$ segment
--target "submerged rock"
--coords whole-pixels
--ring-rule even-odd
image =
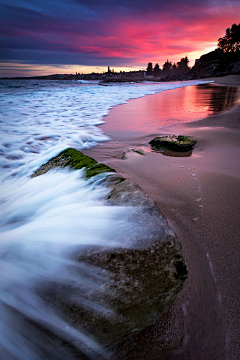
[[[157,150],[166,149],[178,152],[184,152],[192,150],[194,146],[196,143],[196,141],[191,139],[190,137],[179,135],[180,136],[171,135],[167,136],[157,137],[150,141],[149,144]]]
[[[105,184],[109,189],[109,193],[104,200],[106,205],[113,206],[126,206],[133,210],[128,213],[129,221],[134,225],[131,233],[127,234],[126,239],[122,239],[123,246],[111,247],[90,246],[82,249],[77,253],[73,254],[73,258],[81,265],[79,277],[86,276],[88,281],[76,288],[67,285],[51,284],[43,293],[43,297],[48,304],[70,324],[87,334],[102,346],[107,349],[125,340],[153,323],[171,307],[178,292],[182,289],[187,278],[187,268],[182,255],[181,245],[173,232],[169,227],[166,219],[160,212],[155,202],[141,190],[139,186],[123,178],[117,174],[110,174],[105,179]],[[56,166],[68,166],[76,162],[69,156],[72,154],[77,155],[76,150],[72,151],[63,152],[36,171],[34,177]],[[113,170],[100,163],[98,168],[94,159],[87,159],[91,169],[93,160],[94,168],[104,169],[104,172]],[[79,154],[80,159],[84,158]]]
[[[129,151],[124,151],[122,157],[123,160],[127,159],[127,153],[132,152],[134,152],[140,155],[145,155],[144,150],[140,148],[136,148],[132,149],[127,150]]]

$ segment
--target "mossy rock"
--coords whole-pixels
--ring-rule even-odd
[[[154,148],[158,150],[164,150],[166,149],[178,152],[186,152],[192,150],[193,148],[196,143],[196,141],[191,139],[191,137],[189,137],[181,135],[178,136],[172,135],[168,136],[156,137],[148,143]]]
[[[181,245],[173,232],[169,227],[166,219],[160,212],[156,203],[137,185],[114,174],[106,178],[106,184],[111,190],[109,196],[104,200],[107,206],[131,206],[131,211],[127,210],[129,220],[134,225],[129,233],[121,234],[123,243],[129,245],[125,247],[88,246],[73,254],[73,259],[81,264],[78,273],[79,278],[87,276],[89,285],[80,282],[76,289],[67,284],[50,284],[43,297],[57,313],[61,313],[65,321],[81,331],[82,329],[104,348],[108,349],[136,334],[146,327],[151,325],[171,307],[177,295],[183,288],[188,275],[188,271],[183,256]]]
[[[42,165],[39,169],[35,171],[32,177],[35,177],[43,174],[54,168],[58,167],[62,168],[65,167],[69,167],[72,169],[80,169],[85,168],[85,177],[88,178],[97,175],[101,173],[111,172],[115,172],[115,170],[108,167],[107,165],[99,163],[97,161],[75,149],[71,148],[67,148],[55,157],[51,159],[45,164]]]
[[[121,232],[119,239],[115,239],[117,244],[122,242],[123,247],[106,247],[90,245],[75,251],[72,255],[73,260],[78,262],[79,266],[74,271],[79,280],[77,287],[69,283],[65,284],[52,282],[45,288],[39,290],[45,303],[58,314],[71,326],[84,333],[91,334],[91,339],[97,342],[105,349],[110,349],[115,345],[138,333],[143,329],[152,324],[171,307],[177,294],[182,290],[188,275],[188,271],[183,256],[181,245],[176,236],[170,228],[166,219],[160,212],[156,203],[137,185],[115,173],[105,177],[105,185],[109,188],[109,192],[104,199],[106,206],[120,206],[131,207],[126,213],[132,230],[128,232]],[[45,173],[51,169],[67,167],[74,169],[86,168],[85,174],[88,178],[97,174],[115,171],[106,165],[102,164],[74,149],[69,148],[50,160],[34,173],[34,177]],[[91,353],[87,344],[82,344],[83,353],[82,358],[74,343],[70,346],[59,337],[43,329],[41,344],[44,344],[44,351],[51,353],[57,349],[57,355],[60,349],[63,356],[58,358],[75,359],[86,359],[84,351]],[[93,359],[102,358],[94,353]],[[76,356],[70,356],[73,352]]]

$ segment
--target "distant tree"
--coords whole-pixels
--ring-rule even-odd
[[[155,64],[153,72],[155,77],[156,77],[160,76],[161,72],[160,68],[158,63],[156,63],[156,66]]]
[[[226,32],[224,37],[218,39],[218,44],[217,46],[219,51],[224,53],[229,52],[235,52],[240,51],[240,22],[237,26],[237,24],[233,24],[231,27],[226,29]]]
[[[172,62],[169,62],[168,60],[163,64],[163,68],[162,72],[164,76],[165,76],[169,75],[172,68]]]
[[[172,69],[171,70],[173,75],[175,75],[177,72],[177,65],[175,63],[172,65]]]
[[[149,64],[148,62],[147,71],[147,75],[152,75],[153,70],[153,66],[151,62]]]
[[[188,66],[189,60],[187,56],[185,58],[181,58],[181,59],[178,63],[177,61],[177,65],[178,73],[183,73],[188,71],[189,70],[191,69]]]

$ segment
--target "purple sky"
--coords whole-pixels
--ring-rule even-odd
[[[163,64],[168,59],[176,63],[182,57],[188,55],[192,66],[195,59],[202,54],[212,50],[216,47],[218,38],[224,36],[226,28],[240,21],[240,0],[226,0],[222,1],[212,0],[186,0],[182,1],[174,0],[119,0],[113,1],[105,0],[0,0],[0,55],[1,59],[0,76],[40,75],[54,73],[62,73],[98,71],[105,71],[108,65],[117,69],[145,69],[148,62]]]

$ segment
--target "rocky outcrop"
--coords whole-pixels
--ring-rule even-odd
[[[240,61],[240,51],[234,52],[226,52],[226,53],[218,51],[216,48],[215,50],[203,55],[198,59],[196,59],[195,64],[192,68],[190,72],[195,78],[202,78],[220,76],[224,76],[230,74],[238,74],[239,72],[237,63]],[[236,68],[235,65],[233,65],[236,64]]]
[[[168,236],[163,240],[144,249],[107,249],[90,253],[85,255],[81,254],[78,260],[105,269],[109,272],[108,279],[99,293],[99,291],[88,295],[88,299],[107,308],[110,312],[108,317],[101,315],[96,316],[96,312],[86,311],[83,306],[77,309],[81,315],[76,321],[80,326],[88,329],[88,330],[100,344],[108,347],[119,343],[148,326],[152,324],[165,312],[169,309],[173,302],[177,293],[182,289],[182,285],[187,276],[186,266],[182,258],[180,245],[175,241],[174,237]]]
[[[192,138],[180,135],[178,136],[172,135],[168,136],[156,137],[148,143],[154,148],[158,150],[162,150],[166,149],[171,150],[177,152],[186,152],[192,150],[194,146],[196,143],[196,141],[191,139]]]
[[[78,289],[63,285],[51,284],[44,292],[44,298],[55,311],[62,314],[63,318],[77,329],[89,334],[95,340],[107,349],[137,333],[149,325],[153,324],[160,316],[170,308],[178,292],[183,288],[187,275],[187,269],[183,257],[180,243],[173,232],[169,227],[166,219],[160,212],[154,201],[142,191],[140,187],[116,174],[111,173],[105,179],[105,184],[109,188],[109,192],[104,201],[107,206],[129,206],[128,219],[133,226],[131,233],[126,234],[123,240],[124,247],[104,247],[90,246],[73,255],[74,259],[80,264],[79,276],[87,276],[88,281],[80,285]],[[55,167],[59,165],[69,166],[73,160],[66,160],[66,156],[62,154],[49,161],[47,166],[40,168],[42,174],[49,169],[51,163]],[[35,176],[39,175],[40,171],[36,171]],[[78,155],[83,159],[84,155]]]
[[[227,74],[230,74],[235,75],[240,74],[240,61],[238,61],[233,63],[232,63],[228,66],[226,70]]]

